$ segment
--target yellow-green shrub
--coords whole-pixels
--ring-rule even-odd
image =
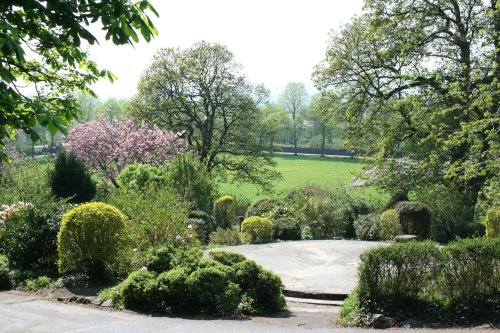
[[[396,236],[401,234],[402,230],[399,220],[399,216],[398,212],[394,209],[389,209],[381,214],[380,221],[380,235],[383,240],[390,240]]]
[[[215,201],[214,205],[213,214],[216,220],[218,226],[224,229],[230,228],[234,222],[236,217],[235,214],[235,204],[234,199],[230,196],[223,196]]]
[[[250,242],[253,243],[262,243],[271,240],[272,238],[273,225],[270,219],[256,216],[252,216],[245,219],[241,226],[241,236],[242,240],[246,243]]]
[[[58,254],[59,258],[58,263],[60,272],[64,274],[69,273],[82,273],[87,274],[92,277],[101,277],[119,263],[119,259],[126,244],[125,222],[126,216],[116,208],[105,203],[96,202],[82,205],[71,209],[63,215],[61,226],[58,236]]]
[[[500,237],[500,207],[493,207],[488,210],[486,214],[486,220],[485,218],[486,226],[486,236],[487,238],[491,238]]]

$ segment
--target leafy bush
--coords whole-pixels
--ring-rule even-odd
[[[185,246],[175,247],[171,245],[165,245],[159,247],[151,248],[146,251],[144,258],[144,266],[150,271],[161,273],[182,265],[183,266],[191,269],[195,268],[198,262],[202,257],[203,251],[197,247],[189,247]]]
[[[273,239],[286,240],[301,240],[301,229],[297,219],[291,218],[287,218],[284,217],[273,220],[272,225],[273,223],[273,231],[272,235]]]
[[[185,222],[189,209],[189,203],[185,202],[173,191],[167,188],[159,188],[151,184],[140,191],[129,190],[121,188],[112,192],[109,196],[107,201],[118,208],[130,218],[126,221],[128,233],[131,239],[132,246],[141,250],[170,243],[180,243],[191,244],[196,243],[196,239],[191,231],[186,227]]]
[[[240,232],[235,229],[226,229],[218,228],[215,232],[210,235],[210,239],[209,244],[215,245],[228,246],[241,245],[241,239]]]
[[[399,216],[398,212],[394,209],[389,209],[381,214],[380,219],[380,235],[383,240],[391,240],[396,236],[402,234],[402,229],[399,220]]]
[[[158,276],[157,281],[158,294],[159,302],[158,306],[161,311],[170,314],[181,314],[193,312],[192,297],[190,293],[190,286],[188,282],[190,271],[184,267],[177,267],[162,273]]]
[[[210,234],[215,230],[216,226],[216,222],[214,217],[203,211],[197,210],[189,212],[188,217],[185,222],[186,226],[192,225],[190,226],[197,234],[199,239],[202,243],[207,244],[209,240]]]
[[[267,215],[278,207],[285,207],[286,205],[284,201],[279,199],[261,199],[254,202],[248,209],[246,213],[246,217],[255,216],[266,217],[270,217]]]
[[[121,172],[117,178],[117,182],[120,186],[130,190],[136,191],[140,191],[152,185],[158,187],[167,186],[167,180],[168,180],[166,172],[161,166],[153,166],[145,164],[136,163],[126,166]]]
[[[94,278],[102,278],[106,273],[110,273],[113,266],[120,264],[120,256],[125,255],[126,241],[125,216],[116,208],[108,204],[95,202],[97,203],[89,203],[73,208],[63,215],[61,226],[57,239],[58,240],[59,270],[62,274],[73,273],[85,273]]]
[[[403,201],[396,204],[395,209],[399,215],[399,219],[402,229],[403,233],[408,234],[416,235],[421,239],[425,239],[429,238],[430,232],[431,218],[431,214],[429,208],[425,205],[419,202],[409,201]]]
[[[360,317],[355,314],[367,314],[382,313],[400,320],[415,319],[446,321],[450,323],[481,322],[499,317],[500,311],[499,287],[500,283],[500,238],[490,239],[477,238],[460,240],[443,247],[438,247],[429,242],[418,242],[400,243],[367,251],[362,255],[358,273],[359,279],[357,289],[356,300],[352,300],[351,307],[342,314],[346,319]]]
[[[499,237],[500,237],[500,207],[493,207],[487,211],[486,216],[485,222],[486,226],[486,237],[490,238]]]
[[[47,288],[48,287],[52,284],[52,280],[49,277],[45,276],[41,276],[37,278],[36,279],[26,280],[25,285],[26,283],[26,288],[31,291],[35,291],[41,289]]]
[[[207,211],[212,209],[213,203],[218,194],[218,184],[216,178],[208,171],[207,167],[199,158],[196,154],[192,153],[178,153],[168,166],[168,179],[169,187],[175,190],[183,200],[190,202],[193,208]]]
[[[93,199],[96,193],[96,184],[92,179],[90,174],[82,161],[77,158],[75,154],[65,154],[64,152],[60,152],[57,157],[54,168],[50,175],[50,180],[52,192],[56,197],[63,198],[69,198],[68,201],[72,203],[80,203],[89,201]]]
[[[249,217],[244,220],[241,226],[241,237],[244,242],[259,243],[263,243],[272,240],[273,225],[270,219],[254,216],[253,217]]]
[[[485,224],[485,220],[487,211],[491,208],[500,206],[500,177],[493,177],[486,181],[478,194],[477,202],[475,206],[474,213],[474,218],[476,223],[481,224]]]
[[[235,213],[235,204],[233,198],[229,196],[224,196],[215,201],[213,210],[213,214],[216,220],[218,226],[224,229],[227,229],[233,226],[236,218]]]
[[[129,308],[138,309],[155,309],[158,301],[157,294],[157,287],[156,274],[145,269],[141,269],[131,273],[120,285],[121,294],[123,299],[124,305]]]
[[[0,254],[0,290],[9,289],[11,286],[11,282],[9,273],[8,260],[6,256]]]
[[[211,251],[209,254],[210,258],[224,265],[228,266],[232,266],[238,263],[242,262],[246,260],[245,256],[242,255],[238,253],[229,252],[221,251]]]
[[[407,201],[409,200],[406,192],[402,190],[397,190],[389,199],[382,209],[382,212],[394,208],[396,204],[402,201]]]
[[[27,271],[31,271],[37,275],[47,275],[52,276],[57,273],[57,235],[61,217],[69,205],[63,201],[57,200],[48,200],[43,203],[39,202],[36,206],[29,203],[19,203],[5,208],[5,219],[4,226],[3,245],[5,253],[9,259],[10,268]]]
[[[376,213],[370,213],[372,214],[363,215],[359,216],[358,219],[354,221],[354,226],[356,233],[357,238],[361,240],[367,240],[374,241],[380,239],[380,224],[381,217]]]

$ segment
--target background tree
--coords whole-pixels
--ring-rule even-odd
[[[138,31],[148,42],[157,32],[146,13],[150,11],[157,15],[156,11],[147,0],[135,2],[119,0],[99,2],[92,0],[77,0],[73,1],[57,0],[44,1],[38,0],[10,0],[0,2],[0,107],[2,111],[0,115],[0,159],[6,159],[4,139],[13,138],[14,129],[21,129],[32,137],[35,141],[41,138],[34,128],[34,124],[39,124],[54,132],[58,130],[64,131],[69,122],[78,116],[78,106],[73,93],[76,89],[91,94],[89,86],[100,78],[106,77],[113,81],[114,75],[106,70],[100,70],[94,62],[88,59],[87,54],[81,47],[82,42],[93,44],[97,42],[96,38],[87,28],[92,23],[99,22],[106,34],[106,39],[118,45],[139,41]],[[35,93],[34,97],[27,96],[20,90],[28,84]]]
[[[278,174],[268,167],[275,165],[272,159],[274,131],[269,131],[269,126],[261,126],[263,115],[257,106],[267,98],[268,92],[261,86],[255,86],[248,82],[241,70],[241,66],[235,62],[233,55],[225,46],[201,42],[185,50],[169,48],[160,50],[156,55],[152,64],[144,73],[138,87],[139,91],[131,107],[132,115],[169,130],[182,131],[184,137],[197,153],[199,157],[207,166],[209,171],[219,168],[229,171],[232,178],[241,181],[248,181],[268,187]]]
[[[307,100],[308,95],[304,84],[300,82],[292,82],[287,84],[287,85],[280,97],[280,101],[284,108],[290,115],[292,119],[292,135],[295,154],[297,156],[297,144],[301,133],[303,129],[304,121],[303,115],[305,111]]]
[[[345,122],[348,130],[346,144],[352,150],[373,151],[380,163],[402,154],[417,161],[420,169],[418,182],[437,182],[455,186],[466,195],[464,202],[474,205],[478,192],[485,180],[498,174],[500,163],[499,135],[500,59],[500,15],[497,1],[451,0],[366,0],[363,15],[353,19],[339,34],[333,34],[325,59],[316,69],[313,78],[318,87],[335,97],[334,116],[338,122]]]

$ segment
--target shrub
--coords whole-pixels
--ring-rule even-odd
[[[8,260],[6,256],[0,254],[0,290],[10,289],[11,285],[10,277],[9,273]]]
[[[189,204],[181,199],[175,192],[168,188],[158,188],[150,184],[141,191],[137,191],[122,189],[114,190],[108,198],[107,202],[115,206],[130,218],[126,222],[128,233],[130,235],[132,246],[141,250],[165,244],[176,243],[191,244],[196,243],[196,239],[191,231],[186,227],[185,222],[189,209]]]
[[[241,244],[241,240],[240,233],[238,230],[234,229],[226,229],[218,228],[215,232],[210,235],[210,239],[209,244],[215,245],[228,246],[240,245]]]
[[[203,211],[197,210],[189,212],[188,217],[185,222],[186,226],[192,225],[190,226],[198,235],[199,239],[202,243],[207,244],[209,240],[210,234],[215,230],[216,226],[216,222],[214,217]]]
[[[199,261],[202,257],[203,251],[197,247],[186,247],[188,246],[175,247],[171,245],[166,245],[158,247],[151,248],[146,251],[144,258],[144,264],[148,270],[158,273],[164,272],[179,266],[183,266],[192,270],[196,268]]]
[[[122,298],[125,306],[134,309],[155,310],[158,303],[157,290],[156,274],[155,274],[144,269],[140,269],[131,273],[121,284],[120,287]]]
[[[500,207],[493,207],[487,211],[486,216],[485,222],[486,226],[486,237],[490,238],[499,237],[500,237]]]
[[[69,198],[68,201],[72,203],[80,203],[89,201],[93,199],[96,193],[96,184],[92,179],[90,174],[82,161],[77,158],[75,154],[65,154],[64,152],[60,152],[57,157],[53,170],[50,174],[50,180],[52,192],[56,197],[63,198]]]
[[[242,255],[238,253],[229,252],[221,251],[211,251],[209,254],[210,258],[224,265],[228,266],[232,266],[240,262],[242,262],[246,260],[245,256]]]
[[[207,210],[212,209],[213,203],[217,195],[218,184],[216,178],[208,171],[207,167],[199,158],[195,153],[180,153],[171,162],[168,167],[168,180],[169,186],[177,192],[183,200],[190,202],[194,209]]]
[[[475,222],[481,224],[485,224],[486,212],[491,208],[500,206],[500,177],[493,177],[486,181],[478,194],[477,202],[475,206],[474,212],[474,216]]]
[[[370,213],[372,214],[363,215],[359,216],[357,220],[355,220],[354,225],[355,230],[357,238],[361,240],[366,240],[375,241],[380,239],[380,223],[381,217],[376,213]]]
[[[111,268],[120,263],[120,259],[126,246],[125,216],[116,208],[108,204],[95,202],[81,205],[70,210],[63,215],[61,226],[57,239],[58,240],[59,270],[63,274],[72,273],[88,273],[90,277],[99,278],[103,277],[105,273],[111,272]]]
[[[232,227],[234,223],[236,218],[235,213],[235,206],[233,198],[229,196],[224,196],[215,201],[213,210],[213,214],[216,220],[218,226],[225,229]]]
[[[402,201],[407,201],[409,200],[406,192],[402,190],[397,190],[389,199],[382,209],[382,212],[394,208],[396,204]]]
[[[57,273],[57,234],[59,230],[60,219],[64,212],[69,206],[64,201],[56,200],[47,200],[46,202],[37,204],[36,206],[28,203],[19,203],[6,208],[6,215],[4,225],[3,247],[9,260],[10,267],[17,270],[31,271],[37,275],[47,275],[52,276]]]
[[[117,178],[117,182],[120,186],[130,190],[139,191],[143,190],[151,185],[158,187],[167,186],[167,178],[166,171],[162,167],[158,166],[153,166],[145,164],[136,163],[127,166],[121,172]]]
[[[285,300],[282,291],[282,281],[277,275],[264,269],[253,261],[249,260],[243,261],[233,265],[235,272],[235,278],[242,290],[246,300],[252,312],[257,313],[267,313],[282,310],[285,304]]]
[[[246,217],[255,216],[265,217],[269,217],[268,214],[269,214],[278,207],[285,207],[285,201],[278,199],[261,199],[254,202],[248,209],[246,213]]]
[[[401,234],[402,230],[399,220],[398,212],[394,209],[389,209],[381,214],[380,219],[380,235],[383,240],[390,240],[396,236]]]
[[[215,267],[205,267],[194,271],[188,278],[189,288],[192,294],[192,305],[198,309],[198,311],[204,314],[213,314],[228,315],[235,312],[240,300],[239,296],[241,292],[240,287],[235,283],[231,281],[229,275]]]
[[[158,296],[159,300],[158,306],[162,312],[169,314],[181,314],[195,312],[192,307],[193,303],[190,291],[190,287],[188,283],[188,279],[190,271],[183,267],[178,267],[160,274],[157,279]]]
[[[273,239],[286,240],[301,240],[301,229],[299,224],[297,220],[293,218],[286,218],[284,217],[273,220],[273,233],[272,235]]]
[[[431,214],[429,208],[425,205],[419,202],[409,201],[403,201],[396,204],[395,209],[399,215],[399,219],[402,229],[403,233],[408,234],[416,235],[421,239],[428,239],[430,232],[431,218]]]
[[[26,283],[26,288],[31,291],[35,291],[41,289],[47,288],[48,287],[52,284],[52,280],[49,277],[45,276],[41,276],[37,278],[36,279],[26,280],[25,285]]]
[[[263,243],[268,241],[272,239],[273,225],[269,219],[255,216],[249,217],[244,220],[241,226],[241,237],[244,242],[259,243]]]

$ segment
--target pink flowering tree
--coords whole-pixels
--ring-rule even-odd
[[[108,179],[117,187],[116,176],[128,165],[134,163],[145,163],[153,165],[158,165],[173,158],[178,152],[187,150],[188,146],[186,142],[179,137],[181,133],[167,132],[162,130],[156,126],[149,127],[143,122],[137,127],[132,119],[127,119],[116,123],[103,119],[96,122],[90,122],[79,124],[69,130],[64,148],[69,153],[74,153],[83,160],[88,168],[98,172]]]

